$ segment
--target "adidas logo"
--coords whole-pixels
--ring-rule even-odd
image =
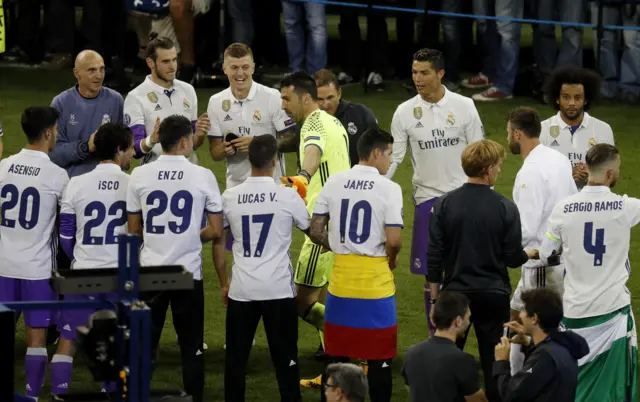
[[[552,146],[559,146],[559,144],[557,140],[555,140],[549,145]]]
[[[28,391],[32,391],[32,389],[28,383],[26,385],[26,390]]]
[[[295,366],[296,364],[296,362],[292,360],[291,360],[289,364],[289,367]]]
[[[158,111],[162,109],[160,105],[158,104],[157,104],[154,110],[157,111]]]
[[[384,362],[381,367],[384,368],[386,368],[390,366],[385,362]]]
[[[69,326],[68,324],[64,326],[63,329],[63,330],[70,331],[71,331],[71,329],[70,324]]]
[[[424,127],[420,121],[416,124],[415,128],[422,128]]]
[[[232,121],[232,118],[227,114],[225,118],[224,117],[224,121]]]
[[[68,389],[68,383],[61,383],[63,384],[59,384],[56,388],[63,389]]]
[[[201,350],[199,348],[196,353],[196,356],[202,355],[203,354]]]

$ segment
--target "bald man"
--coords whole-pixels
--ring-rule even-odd
[[[123,123],[123,108],[124,100],[119,93],[102,85],[105,77],[105,67],[103,57],[93,50],[84,50],[77,55],[73,71],[78,83],[75,86],[62,92],[53,99],[51,106],[59,112],[57,144],[54,151],[48,154],[54,163],[66,170],[70,178],[93,170],[99,161],[95,156],[94,135],[100,126],[108,122]]]

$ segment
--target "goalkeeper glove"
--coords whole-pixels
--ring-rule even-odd
[[[307,188],[309,184],[310,179],[310,175],[304,170],[300,170],[296,176],[289,176],[287,177],[281,176],[281,180],[283,183],[283,185],[290,187],[297,191],[301,198],[304,200],[305,204],[307,203],[306,198],[307,192]]]

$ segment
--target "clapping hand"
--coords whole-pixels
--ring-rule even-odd
[[[195,135],[198,136],[202,136],[206,135],[211,127],[211,124],[209,119],[207,113],[203,113],[198,119],[196,122],[195,127]]]

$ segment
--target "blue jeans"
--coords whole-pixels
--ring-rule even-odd
[[[460,18],[456,17],[442,17],[441,22],[442,26],[444,43],[443,43],[445,62],[446,80],[454,83],[458,83],[460,79],[460,61],[462,45]],[[462,12],[462,0],[447,0],[442,3],[442,12],[458,13]]]
[[[251,47],[254,37],[254,27],[252,7],[252,0],[228,0],[228,9],[232,22],[232,40],[236,43],[244,43]]]
[[[518,61],[520,46],[521,24],[509,21],[491,21],[483,19],[477,19],[478,34],[485,54],[483,73],[489,77],[500,91],[508,94],[512,94],[519,65]],[[523,18],[524,0],[473,0],[473,12],[477,15],[517,18]]]
[[[533,24],[533,45],[535,61],[544,75],[549,75],[554,68],[567,65],[582,66],[583,62],[582,58],[583,54],[582,42],[584,29],[576,27],[562,27],[562,38],[559,53],[555,33],[556,25],[540,24]],[[585,22],[586,6],[586,0],[533,0],[533,13],[536,19],[570,22]]]
[[[309,31],[309,36],[306,51],[306,72],[312,74],[321,69],[325,68],[327,61],[327,34],[325,8],[324,4],[308,3],[298,3],[287,0],[282,0],[282,5],[284,21],[284,27],[289,60],[289,66],[292,72],[305,70],[303,67],[303,61],[305,58],[305,37],[302,26],[303,12],[306,19]]]
[[[620,91],[628,91],[640,96],[640,32],[634,31],[605,30],[602,39],[599,61],[601,73],[604,79],[601,90],[603,97],[614,98]],[[603,25],[640,26],[640,5],[630,6],[613,6],[603,6]],[[591,4],[593,22],[597,24],[598,8],[596,2]],[[624,42],[622,56],[618,57],[621,40]],[[597,49],[597,33],[594,29],[594,49]],[[629,13],[635,9],[635,13]]]

